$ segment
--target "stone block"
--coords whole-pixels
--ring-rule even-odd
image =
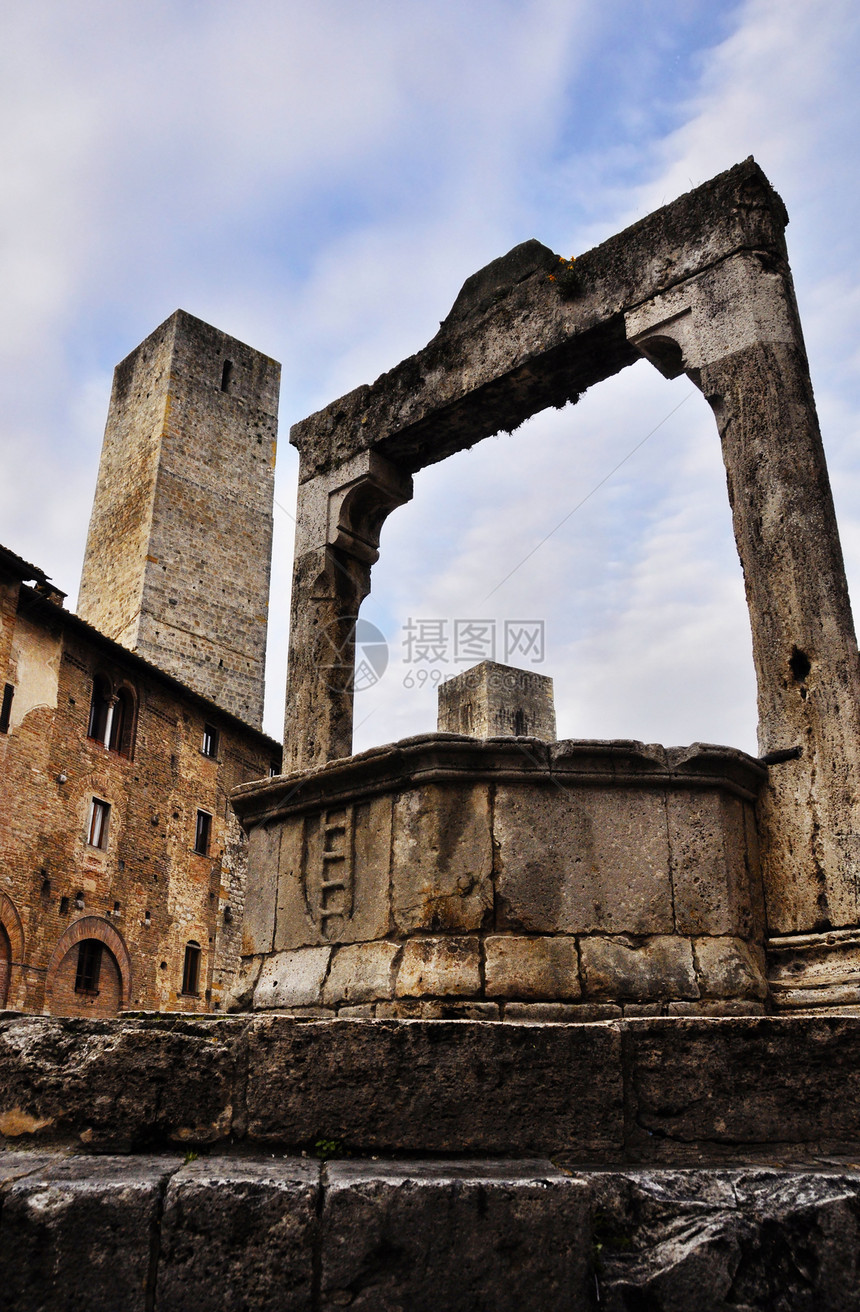
[[[213,1143],[232,1133],[236,1075],[241,1064],[245,1022],[235,1018],[152,1017],[148,1019],[80,1020],[30,1017],[0,1024],[0,1133],[8,1145],[21,1146],[43,1142],[66,1142],[93,1150],[124,1152],[155,1142]]]
[[[574,937],[526,937],[502,935],[487,937],[484,942],[485,958],[485,993],[490,996],[518,999],[547,999],[560,1000],[577,999],[580,995],[576,941]]]
[[[461,783],[455,786],[427,785],[402,793],[395,801],[391,880],[393,921],[397,930],[405,935],[417,931],[466,932],[482,929],[490,921],[493,905],[492,869],[493,861],[489,792],[487,784],[468,787]]]
[[[171,1178],[164,1199],[155,1307],[193,1312],[231,1312],[244,1306],[258,1312],[302,1312],[311,1306],[312,1272],[320,1164],[299,1158],[269,1159],[208,1158],[186,1165]]]
[[[62,1159],[8,1186],[0,1216],[0,1270],[2,1274],[2,1305],[16,1312],[42,1312],[49,1308],[85,1309],[89,1312],[143,1312],[152,1307],[151,1245],[157,1224],[162,1189],[171,1172],[179,1168],[179,1159],[104,1156]]]
[[[579,1161],[616,1157],[620,1149],[622,1096],[621,1035],[612,1025],[516,1025],[464,1020],[289,1021],[279,1017],[259,1017],[248,1027],[247,1140],[251,1143],[306,1147],[322,1134],[360,1153],[480,1153],[553,1156],[562,1149]]]
[[[700,990],[703,998],[722,999],[752,999],[763,1001],[768,995],[763,950],[736,937],[716,938],[695,938],[693,945]]]
[[[321,1004],[323,984],[329,965],[332,949],[328,947],[300,949],[275,953],[265,960],[254,993],[254,1009],[307,1007]]]
[[[494,838],[498,845],[496,886],[499,908],[495,928],[548,933],[581,933],[592,932],[649,934],[671,932],[674,927],[663,789],[592,789],[567,782],[558,785],[525,787],[498,785],[494,813]]]
[[[733,935],[750,938],[763,933],[763,905],[756,851],[748,846],[748,826],[755,823],[746,813],[752,809],[739,798],[705,789],[680,789],[668,792],[667,806],[676,928],[679,933],[695,935]]]
[[[772,996],[779,1007],[801,1007],[856,1005],[860,1000],[860,934],[855,930],[843,930],[771,940],[767,945],[768,977]]]
[[[594,1267],[598,1306],[611,1312],[626,1312],[633,1308],[659,1308],[671,1312],[721,1312],[725,1309],[860,1309],[856,1275],[856,1256],[860,1233],[860,1179],[855,1169],[833,1172],[751,1169],[711,1169],[604,1172],[585,1177],[592,1195],[599,1260]]]
[[[389,1002],[378,1003],[375,1008],[375,1014],[378,1019],[413,1019],[436,1020],[464,1019],[475,1020],[499,1020],[499,1006],[496,1002],[480,1001],[434,1000],[402,999]]]
[[[585,1306],[591,1293],[588,1187],[562,1173],[548,1161],[491,1163],[458,1161],[442,1163],[331,1163],[322,1216],[322,1263],[320,1307],[329,1312],[347,1305],[356,1312],[390,1312],[407,1308],[412,1312],[470,1312],[477,1308],[492,1308],[496,1312],[519,1312],[528,1307],[570,1312]]]
[[[369,943],[360,943],[340,947],[335,950],[324,990],[324,1001],[330,1005],[341,1003],[361,1003],[390,998],[393,992],[393,965],[403,945],[385,940]]]
[[[275,911],[277,906],[281,841],[285,830],[280,824],[254,826],[249,834],[248,849],[248,869],[242,927],[242,955],[246,957],[272,952],[274,944]]]
[[[656,1018],[646,1024],[631,1025],[624,1039],[629,1072],[627,1122],[629,1160],[695,1162],[704,1142],[713,1160],[777,1147],[781,1153],[789,1143],[796,1158],[811,1152],[817,1157],[828,1151],[856,1153],[860,1138],[860,1026],[856,1020],[825,1016],[815,1018],[762,1016],[721,1018]]]
[[[279,821],[284,830],[280,858],[275,949],[286,950],[331,942],[355,942],[383,938],[389,930],[388,872],[390,863],[392,798],[384,796],[365,801],[332,806]]]
[[[428,938],[411,938],[405,945],[396,981],[395,994],[398,998],[433,996],[456,997],[478,994],[481,989],[479,939],[472,937]]]
[[[670,1016],[708,1016],[715,1017],[764,1015],[764,1003],[744,999],[721,999],[717,1000],[679,1001],[666,1003],[665,1013]]]
[[[695,999],[699,996],[690,941],[674,936],[655,936],[639,942],[598,937],[580,939],[580,946],[584,992],[586,997],[594,999],[643,1001],[670,999]]]
[[[420,1003],[421,1018],[428,1020],[445,1020],[456,1019],[494,1021],[499,1019],[499,1006],[496,1002],[482,1001],[473,1001],[425,1000]]]
[[[572,1004],[557,1002],[510,1002],[505,1004],[504,1021],[542,1023],[553,1022],[584,1023],[620,1019],[622,1015],[622,1007],[611,1004]]]

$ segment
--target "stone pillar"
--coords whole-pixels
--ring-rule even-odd
[[[822,935],[818,948],[834,941],[833,931],[860,922],[860,668],[841,550],[805,352],[788,266],[777,258],[744,251],[626,315],[628,338],[669,378],[684,372],[698,385],[714,410],[722,442],[736,541],[744,573],[757,678],[760,752],[772,762],[758,809],[770,936]]]
[[[370,591],[370,568],[377,561],[380,530],[390,511],[412,498],[412,479],[379,454],[368,449],[333,469],[299,482],[284,741],[284,772],[308,769],[351,754],[354,689],[354,631],[360,605]]]
[[[556,726],[553,695],[553,680],[547,676],[490,661],[485,661],[440,684],[438,692],[438,731],[460,733],[484,739],[499,736],[528,736],[551,742],[556,741]]]

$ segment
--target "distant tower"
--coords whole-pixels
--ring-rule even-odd
[[[262,724],[272,529],[274,472],[280,364],[179,309],[116,367],[82,575],[77,613],[99,630],[256,728]]]

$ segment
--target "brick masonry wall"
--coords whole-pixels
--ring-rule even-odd
[[[63,611],[23,589],[5,680],[16,685],[10,732],[0,736],[0,917],[14,946],[7,1006],[38,1012],[47,1006],[68,1015],[74,1006],[91,1015],[95,1004],[70,1001],[77,958],[76,926],[86,917],[125,973],[128,1002],[134,1008],[202,1011],[218,1008],[236,967],[236,934],[240,930],[247,851],[227,799],[235,785],[267,774],[280,749],[263,735],[178,690],[155,671],[87,632]],[[99,674],[115,689],[123,685],[135,695],[136,715],[133,752],[129,758],[86,736],[95,675]],[[88,819],[93,796],[111,805],[107,844],[103,850],[88,844]],[[199,994],[181,995],[185,946],[192,939],[201,946]],[[198,809],[212,815],[209,854],[200,855],[193,850]],[[219,731],[216,758],[202,752],[204,724]],[[15,953],[15,916],[20,918],[23,954]],[[110,988],[110,957],[104,952],[105,989]]]
[[[78,610],[85,619],[250,724],[261,726],[272,530],[272,505],[280,366],[273,360],[179,310],[117,368],[83,573]],[[231,366],[229,381],[223,378],[226,363]]]

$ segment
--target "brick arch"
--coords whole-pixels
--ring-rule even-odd
[[[16,964],[23,962],[25,940],[22,922],[15,904],[7,894],[0,892],[0,923],[4,927],[9,938],[12,956],[12,962]]]
[[[45,1010],[50,1013],[55,981],[62,962],[72,948],[85,939],[97,939],[105,945],[114,957],[121,976],[121,1004],[124,1009],[130,1004],[132,979],[130,955],[122,937],[112,924],[99,917],[85,916],[72,923],[63,933],[54,948],[47,971],[45,998]]]

